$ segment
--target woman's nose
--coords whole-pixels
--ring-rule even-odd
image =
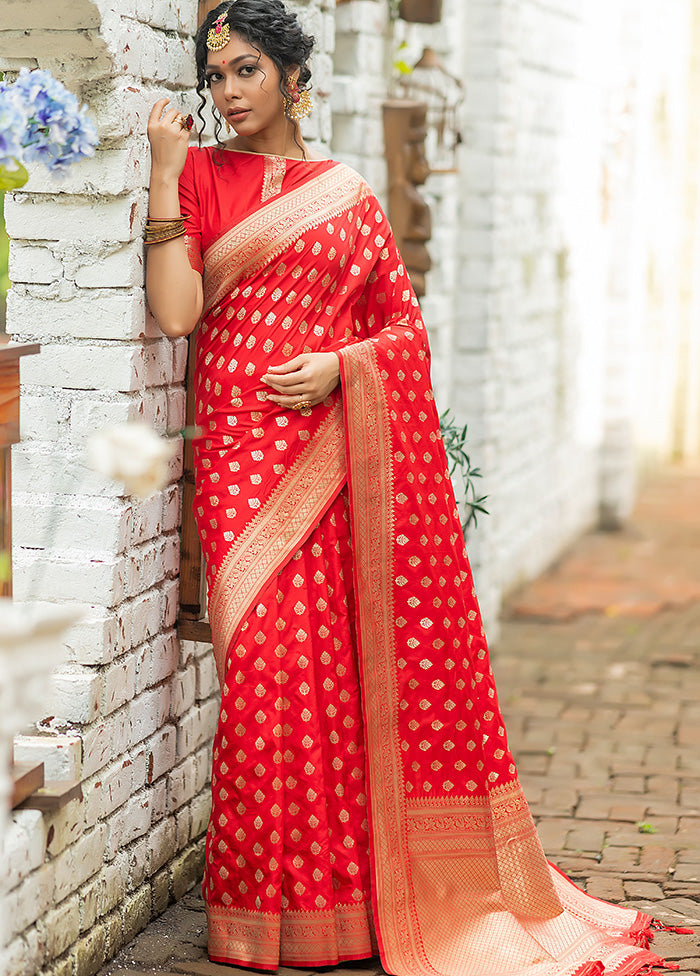
[[[225,97],[230,100],[240,97],[240,90],[239,81],[236,75],[227,75],[225,83]]]

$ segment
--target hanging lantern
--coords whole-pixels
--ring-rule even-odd
[[[428,107],[427,118],[428,132],[426,142],[426,153],[434,173],[458,173],[458,149],[463,141],[459,125],[459,111],[464,99],[464,89],[461,80],[450,73],[434,49],[427,47],[411,72],[401,75],[398,81],[404,97],[426,103]]]

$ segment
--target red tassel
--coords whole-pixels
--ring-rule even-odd
[[[654,933],[647,929],[648,930],[642,930],[633,934],[634,944],[638,947],[648,950],[654,937]]]
[[[677,934],[694,934],[694,929],[683,927],[678,927],[668,926],[658,920],[654,920],[652,923],[652,928],[657,931],[671,932]]]
[[[584,964],[583,966],[576,970],[573,976],[604,976],[605,970],[604,963],[597,961]]]

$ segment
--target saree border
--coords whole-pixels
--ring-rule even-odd
[[[344,396],[348,475],[354,551],[363,700],[367,746],[367,772],[371,829],[370,833],[374,869],[373,902],[382,962],[389,972],[404,972],[410,959],[410,976],[433,976],[437,972],[428,961],[421,942],[405,866],[409,861],[406,821],[406,805],[400,772],[402,768],[396,712],[397,690],[394,671],[395,657],[393,573],[393,524],[394,518],[393,461],[386,394],[371,339],[339,350]]]
[[[282,254],[304,233],[323,223],[339,216],[352,204],[368,198],[371,194],[370,188],[354,171],[342,164],[337,164],[328,171],[311,179],[298,188],[273,198],[210,245],[204,254],[204,317],[208,314],[243,277],[252,277],[276,257]]]
[[[303,542],[345,482],[346,470],[342,417],[343,412],[342,401],[337,398],[303,452],[281,479],[262,508],[231,545],[211,585],[209,613],[217,672],[222,688],[229,644],[260,590],[274,572],[278,571]]]
[[[376,949],[376,938],[374,932],[371,906],[366,900],[358,903],[336,905],[333,909],[315,912],[287,911],[281,913],[267,913],[205,904],[209,931],[209,956],[214,959],[266,969],[277,969],[278,965],[291,966],[322,966],[346,960],[371,957]]]

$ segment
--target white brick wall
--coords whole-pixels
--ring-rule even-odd
[[[333,153],[362,172],[383,198],[386,180],[381,129],[381,103],[388,93],[389,68],[403,39],[411,57],[429,43],[466,85],[460,177],[432,177],[423,191],[433,210],[434,232],[430,247],[434,265],[422,305],[431,337],[438,404],[454,406],[460,422],[468,422],[471,459],[482,468],[490,512],[468,540],[481,602],[492,638],[497,632],[497,615],[505,592],[544,569],[579,533],[600,518],[612,525],[629,514],[635,491],[636,443],[653,445],[657,453],[672,449],[673,434],[695,444],[700,369],[685,365],[685,350],[700,348],[700,327],[690,325],[699,290],[689,284],[698,260],[687,240],[679,253],[681,234],[668,214],[697,211],[697,172],[683,178],[684,144],[689,124],[697,145],[698,71],[690,101],[683,85],[692,51],[686,28],[692,3],[684,0],[669,17],[668,5],[623,3],[614,12],[600,0],[582,6],[566,0],[446,0],[442,25],[389,25],[384,2],[350,0],[337,8]],[[611,220],[604,217],[603,183],[609,163],[619,167]],[[630,85],[633,103],[626,119],[610,118],[605,105],[618,99]],[[669,137],[662,148],[652,118],[666,105]],[[685,265],[685,334],[679,328],[679,271]],[[649,206],[655,179],[665,187],[667,203],[657,211]],[[686,375],[685,418],[678,414],[677,379]],[[620,125],[627,141],[625,160],[614,157]],[[649,267],[669,288],[646,290]],[[666,39],[663,53],[655,44],[656,37]]]

